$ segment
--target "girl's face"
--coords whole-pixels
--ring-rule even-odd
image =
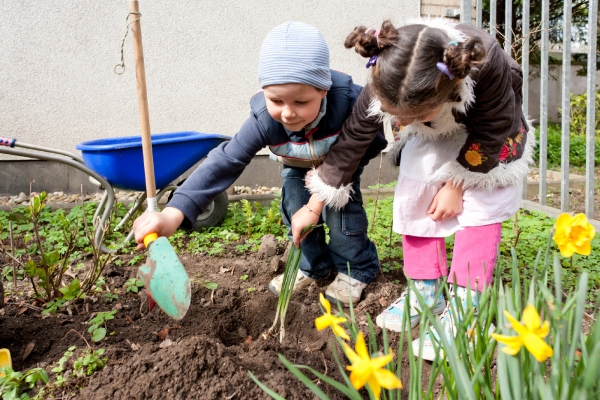
[[[287,130],[295,132],[300,130],[315,120],[319,113],[322,99],[326,96],[327,91],[319,89],[309,85],[297,83],[287,83],[289,84],[270,85],[263,88],[267,109],[272,118],[284,125]]]
[[[387,105],[382,102],[382,111],[392,110],[388,112],[396,117],[397,121],[400,126],[405,126],[409,125],[414,122],[428,122],[434,119],[442,108],[443,103],[433,109],[428,108],[421,110],[406,110],[396,109]]]

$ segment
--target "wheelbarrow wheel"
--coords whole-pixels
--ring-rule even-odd
[[[226,217],[229,202],[228,197],[226,192],[223,192],[218,195],[208,207],[206,211],[199,215],[197,219],[192,226],[191,231],[201,231],[205,228],[213,227],[219,224]]]
[[[228,197],[226,192],[223,192],[218,195],[203,213],[199,215],[197,219],[189,230],[196,231],[201,231],[205,228],[216,226],[221,223],[221,221],[226,217],[229,202]],[[174,192],[171,192],[167,200],[170,201]],[[184,180],[176,184],[179,186],[186,180]]]

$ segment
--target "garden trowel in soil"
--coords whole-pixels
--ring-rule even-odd
[[[12,361],[10,351],[7,349],[3,348],[1,349],[0,350],[0,368],[3,367],[8,367],[12,368]],[[4,373],[0,373],[0,378],[4,377]]]
[[[149,253],[146,264],[139,269],[138,274],[140,278],[144,283],[148,296],[149,308],[151,312],[155,302],[167,315],[177,320],[183,319],[189,307],[191,299],[191,285],[184,267],[166,237],[160,237],[155,233],[151,233],[144,238],[144,243]],[[130,13],[135,19],[131,24],[136,72],[138,101],[141,126],[142,147],[147,197],[147,212],[154,212],[158,210],[157,203],[149,119],[144,61],[142,44],[139,5],[137,0],[129,1]]]

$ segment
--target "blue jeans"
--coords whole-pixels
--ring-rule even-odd
[[[363,205],[360,187],[360,178],[363,168],[359,167],[352,178],[354,193],[347,205],[340,211],[325,206],[318,224],[326,223],[328,227],[330,240],[327,245],[325,231],[323,227],[314,228],[301,243],[302,255],[299,268],[304,274],[313,279],[321,279],[327,277],[333,271],[347,275],[349,262],[351,277],[365,283],[373,281],[380,267],[376,247],[367,235],[368,220]],[[291,241],[291,218],[303,205],[307,204],[311,195],[305,186],[305,175],[310,170],[294,167],[284,166],[281,174],[283,179],[281,212],[284,222],[289,229],[288,234]]]

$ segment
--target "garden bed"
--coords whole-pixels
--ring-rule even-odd
[[[329,281],[316,283],[293,296],[287,316],[286,336],[282,344],[275,338],[264,336],[274,319],[277,299],[268,289],[268,283],[276,274],[274,266],[282,266],[283,249],[279,248],[276,255],[267,258],[263,251],[241,256],[230,250],[220,257],[210,257],[194,254],[182,254],[181,258],[193,283],[192,305],[181,322],[169,318],[157,307],[149,314],[146,294],[124,293],[123,284],[137,273],[137,266],[123,267],[109,266],[105,279],[109,290],[117,289],[119,298],[111,303],[89,297],[72,305],[68,312],[43,317],[38,309],[17,296],[8,298],[5,308],[0,311],[0,346],[11,350],[15,371],[54,365],[73,344],[77,346],[76,354],[89,346],[106,349],[107,366],[86,380],[71,380],[69,385],[55,390],[54,395],[70,394],[82,399],[130,398],[159,399],[199,398],[206,399],[263,399],[268,397],[248,376],[248,370],[268,386],[287,399],[307,399],[315,396],[282,365],[278,358],[279,352],[294,363],[307,365],[337,379],[341,379],[329,347],[333,337],[329,330],[320,332],[315,329],[314,319],[322,314],[318,304],[318,294]],[[381,275],[365,290],[365,300],[358,305],[356,313],[361,329],[367,330],[366,313],[373,317],[398,296],[402,288]],[[117,310],[115,319],[107,322],[108,334],[104,340],[94,345],[87,330],[87,322],[97,311]],[[333,399],[345,398],[322,382],[318,385]],[[403,361],[403,381],[408,382],[408,358]],[[397,348],[398,335],[390,333],[392,349]],[[425,363],[423,382],[428,382],[429,368]],[[215,291],[205,288],[207,282],[217,283]],[[75,384],[84,386],[80,393],[75,388]],[[32,343],[34,347],[29,354],[25,354]]]

